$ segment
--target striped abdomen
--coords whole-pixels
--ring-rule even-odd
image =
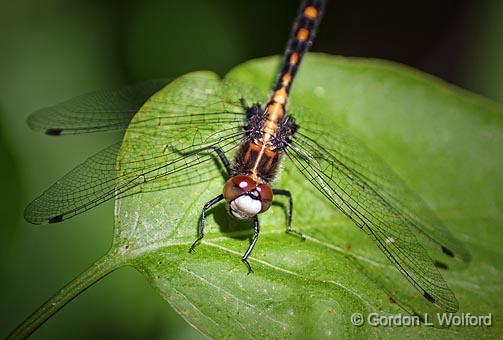
[[[302,5],[293,26],[287,46],[284,54],[282,66],[276,81],[273,92],[266,106],[266,112],[268,116],[263,129],[264,133],[273,135],[285,115],[285,109],[290,89],[292,85],[297,70],[304,55],[309,48],[315,35],[317,27],[321,19],[325,5],[325,0],[307,0]]]
[[[291,136],[295,131],[296,127],[292,118],[287,116],[285,110],[289,92],[294,78],[302,58],[310,46],[323,12],[325,4],[325,0],[305,0],[300,8],[299,13],[294,23],[283,59],[283,63],[271,96],[264,109],[255,107],[255,113],[251,115],[247,129],[248,133],[241,145],[235,161],[234,170],[235,174],[245,174],[258,182],[268,182],[274,178],[283,150]]]

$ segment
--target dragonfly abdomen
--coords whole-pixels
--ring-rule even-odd
[[[274,93],[271,99],[272,102],[276,94],[283,92],[288,95],[293,79],[304,55],[310,47],[323,13],[326,1],[322,0],[312,0],[304,2],[300,10],[296,21],[292,29],[285,53],[283,58],[282,68],[279,74],[274,87]],[[286,96],[285,103],[286,105]]]
[[[311,44],[317,27],[320,21],[325,4],[324,0],[308,0],[303,3],[291,33],[284,56],[283,65],[270,98],[259,120],[251,121],[248,131],[260,135],[257,139],[261,141],[255,146],[249,144],[241,147],[240,156],[243,156],[240,165],[247,165],[248,159],[252,160],[251,174],[255,177],[262,177],[271,180],[274,176],[281,153],[296,129],[296,125],[291,117],[287,116],[286,109],[289,93],[295,74],[303,56]],[[258,153],[254,152],[253,148],[260,149]],[[279,155],[272,156],[273,153],[279,153]]]

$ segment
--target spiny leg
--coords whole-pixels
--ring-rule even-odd
[[[296,235],[302,239],[300,240],[305,240],[305,238],[302,233],[298,231],[291,228],[292,217],[293,211],[293,199],[291,194],[288,190],[280,189],[273,189],[273,195],[278,195],[285,196],[287,197],[289,201],[289,205],[287,215],[287,228],[286,232],[290,234]]]
[[[192,252],[195,250],[195,246],[202,240],[204,236],[204,232],[206,212],[209,209],[215,204],[224,199],[223,193],[208,202],[204,206],[202,210],[201,217],[199,225],[199,233],[198,237],[194,242],[190,248],[188,252]],[[221,149],[213,145],[196,150],[192,151],[186,154],[196,154],[201,153],[210,149],[214,150],[222,162],[226,170],[228,176],[230,176],[232,171],[230,163],[225,155]]]
[[[213,146],[212,149],[215,151],[222,162],[226,170],[228,176],[231,176],[232,172],[232,169],[230,163],[228,159],[221,149],[217,147]]]
[[[204,231],[206,215],[206,211],[212,207],[215,204],[224,199],[224,198],[223,194],[221,194],[209,201],[205,204],[202,210],[201,217],[199,225],[199,233],[198,237],[193,243],[189,250],[189,252],[194,252],[195,250],[195,246],[203,239],[204,235]]]
[[[203,148],[184,153],[181,154],[186,155],[193,155],[197,154],[202,153],[211,149],[211,150],[216,151],[215,152],[223,164],[228,176],[231,176],[232,172],[232,169],[230,163],[228,159],[224,153],[219,147],[213,145],[211,146],[203,147]]]
[[[258,239],[259,233],[259,223],[258,218],[259,217],[255,216],[253,221],[254,223],[254,235],[251,242],[246,251],[243,255],[242,260],[246,265],[248,269],[248,274],[252,273],[253,271],[247,259],[251,253]]]

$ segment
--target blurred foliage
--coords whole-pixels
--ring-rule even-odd
[[[63,141],[32,133],[26,128],[25,119],[30,112],[88,91],[154,77],[176,76],[190,70],[207,69],[223,74],[233,66],[251,58],[281,52],[297,7],[287,0],[268,2],[264,0],[249,2],[191,0],[183,1],[146,1],[23,0],[0,1],[0,117],[2,180],[1,203],[7,217],[3,219],[2,240],[0,307],[0,334],[5,334],[55,291],[108,249],[111,242],[113,219],[110,204],[63,224],[39,228],[26,224],[20,214],[22,207],[65,172],[116,137],[104,135],[67,138]],[[331,2],[314,46],[316,50],[340,54],[390,58],[431,72],[502,102],[501,31],[502,2],[494,0],[481,3],[473,1],[417,1],[408,3],[409,8],[373,1]],[[164,338],[200,337],[163,303],[136,272],[124,269],[108,277],[67,307],[39,331],[33,338],[79,337]]]

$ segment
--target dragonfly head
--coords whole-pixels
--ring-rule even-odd
[[[239,219],[248,219],[267,210],[271,206],[273,194],[270,186],[264,183],[260,184],[249,176],[243,175],[232,176],[225,184],[223,191],[224,197],[229,204],[229,210],[231,215]]]

